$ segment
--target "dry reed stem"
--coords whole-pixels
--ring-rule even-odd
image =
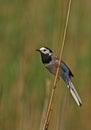
[[[63,36],[62,44],[60,53],[59,57],[59,61],[56,73],[53,86],[50,98],[48,107],[45,118],[43,128],[42,130],[44,130],[48,129],[48,126],[46,126],[50,123],[48,122],[49,120],[49,116],[51,119],[50,114],[51,112],[53,99],[55,92],[57,82],[59,69],[62,57],[64,46],[66,38],[68,24],[69,18],[71,7],[71,0],[69,0],[68,8],[67,13],[65,26]]]

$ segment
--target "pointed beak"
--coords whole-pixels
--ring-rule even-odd
[[[38,49],[35,50],[40,52],[40,50]]]

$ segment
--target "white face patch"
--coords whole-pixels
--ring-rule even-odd
[[[44,47],[41,47],[40,50],[43,54],[49,54],[51,57],[52,53],[51,51],[50,53],[50,50]]]

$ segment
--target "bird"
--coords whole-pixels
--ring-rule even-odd
[[[70,92],[78,106],[82,106],[82,102],[80,97],[72,82],[71,77],[72,77],[74,76],[72,72],[69,67],[65,64],[65,62],[61,60],[60,67],[59,65],[58,79],[61,77],[64,81]],[[42,63],[44,64],[44,65],[48,70],[50,72],[54,75],[56,74],[57,68],[59,63],[59,59],[51,49],[47,47],[42,47],[38,49],[35,50],[39,52],[40,52],[41,56]]]

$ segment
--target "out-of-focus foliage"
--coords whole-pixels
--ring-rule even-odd
[[[51,48],[58,54],[61,48],[61,45],[66,17],[68,0],[32,0],[1,0],[0,3],[0,130],[37,130],[39,129],[45,103],[48,99],[51,89],[53,83],[53,79],[51,74],[49,74],[41,63],[40,56],[39,54],[35,52],[36,48],[43,46],[47,46]],[[50,130],[59,130],[59,128],[70,130],[91,130],[91,100],[91,81],[90,77],[91,73],[91,27],[91,15],[90,17],[91,9],[91,2],[84,0],[75,0],[77,1],[72,1],[72,5],[67,34],[63,56],[63,58],[70,67],[75,75],[73,81],[82,99],[83,103],[82,109],[77,106],[67,90],[63,81],[58,83],[58,86],[55,95],[52,118],[50,124]],[[65,90],[67,92],[66,101],[65,98]],[[65,103],[67,105],[62,105]]]

